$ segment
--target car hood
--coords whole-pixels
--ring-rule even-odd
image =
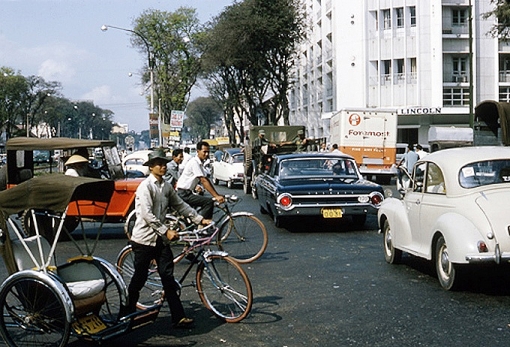
[[[280,190],[292,193],[306,192],[309,194],[322,194],[320,193],[328,194],[334,191],[342,191],[346,193],[359,193],[376,191],[383,192],[382,187],[372,182],[365,180],[355,180],[349,179],[345,180],[337,178],[311,178],[307,179],[297,178],[295,179],[280,179],[278,183]]]
[[[506,243],[509,248],[510,246],[509,228],[510,226],[510,215],[508,212],[508,205],[505,203],[508,199],[509,194],[508,190],[503,191],[480,192],[480,196],[475,200],[477,204],[486,216],[499,243]]]

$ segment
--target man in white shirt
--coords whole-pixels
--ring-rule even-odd
[[[179,170],[181,174],[184,168],[188,162],[192,157],[190,153],[190,148],[188,147],[184,147],[183,152],[183,159],[180,165],[180,166]]]
[[[184,168],[176,186],[179,197],[191,206],[195,208],[201,207],[200,213],[203,217],[208,219],[212,218],[214,206],[214,201],[209,197],[198,195],[193,193],[198,184],[211,194],[213,198],[221,204],[225,201],[224,197],[217,192],[207,176],[207,173],[203,164],[209,157],[210,147],[208,143],[202,141],[197,144],[197,155],[191,158]]]

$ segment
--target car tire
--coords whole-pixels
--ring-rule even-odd
[[[367,217],[367,215],[365,214],[361,214],[357,215],[352,215],[352,220],[355,226],[357,227],[361,227],[365,224]]]
[[[398,249],[394,248],[392,240],[392,234],[390,226],[388,221],[386,220],[383,227],[383,246],[385,259],[387,263],[392,264],[398,264],[401,260],[402,255],[402,251]]]
[[[259,207],[260,213],[263,214],[268,214],[268,210],[262,205],[264,204],[260,204]]]
[[[445,240],[443,236],[440,236],[435,244],[434,261],[438,279],[440,284],[443,289],[448,290],[456,290],[459,286],[460,278],[459,280],[460,275],[457,266],[449,260],[448,252],[448,248]]]
[[[219,180],[214,176],[214,171],[212,174],[212,180],[214,185],[218,185],[219,184]]]
[[[284,217],[279,216],[275,213],[274,215],[273,213],[273,219],[274,223],[277,228],[282,228],[284,224]]]
[[[231,189],[233,188],[233,184],[232,180],[228,180],[227,183],[227,188]]]
[[[251,194],[251,185],[249,180],[245,177],[243,181],[243,190],[245,194]]]

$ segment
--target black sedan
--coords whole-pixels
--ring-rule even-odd
[[[325,219],[343,218],[349,215],[357,226],[362,226],[365,222],[368,214],[376,214],[379,206],[384,199],[383,188],[379,185],[363,179],[353,158],[347,155],[339,154],[312,152],[314,153],[298,153],[274,155],[268,163],[262,168],[263,172],[255,179],[255,187],[259,202],[261,212],[271,214],[277,228],[282,225],[283,220],[295,216],[321,216]]]

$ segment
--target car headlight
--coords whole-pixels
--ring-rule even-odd
[[[292,197],[290,194],[286,193],[279,195],[277,199],[277,202],[283,210],[287,210],[291,209],[292,205]]]

